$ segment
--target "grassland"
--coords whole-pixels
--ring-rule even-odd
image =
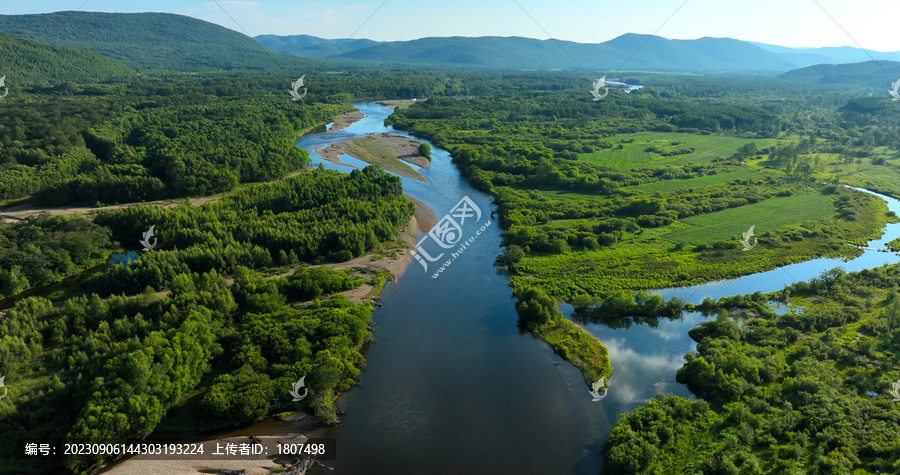
[[[609,140],[614,144],[614,148],[579,155],[579,159],[589,163],[623,169],[631,169],[653,167],[664,167],[674,165],[686,165],[696,163],[707,163],[716,158],[727,157],[733,154],[742,146],[748,143],[754,143],[759,148],[764,148],[776,141],[767,139],[750,139],[727,136],[658,132],[640,132],[628,134],[620,134]],[[665,157],[645,150],[652,146],[668,151],[690,148],[695,149],[692,153]]]
[[[826,195],[813,192],[788,197],[771,199],[762,202],[712,213],[688,217],[668,227],[672,230],[660,237],[672,242],[681,242],[693,245],[704,243],[710,244],[720,240],[733,239],[754,225],[756,234],[761,234],[767,231],[789,228],[798,228],[800,223],[813,222],[822,222],[834,214],[832,200]]]
[[[855,161],[851,164],[843,163],[839,155],[831,153],[813,153],[808,155],[819,158],[820,164],[817,170],[817,177],[824,179],[837,179],[849,185],[868,189],[900,199],[900,156],[895,152],[885,147],[876,147],[871,150],[870,157]],[[884,159],[884,164],[879,165],[873,164],[873,159]]]
[[[645,229],[638,233],[625,234],[617,244],[595,250],[580,249],[558,254],[530,253],[519,262],[519,275],[512,278],[514,288],[528,285],[542,287],[551,295],[568,300],[580,294],[603,295],[621,291],[646,290],[691,285],[756,273],[822,256],[857,256],[861,251],[845,243],[859,243],[880,236],[884,225],[892,220],[884,201],[861,193],[853,193],[862,204],[858,218],[854,222],[837,218],[833,196],[810,192],[687,218],[659,228]],[[754,224],[758,245],[750,252],[744,252],[738,242],[740,235]],[[553,220],[543,226],[554,228],[592,220]],[[698,252],[697,245],[726,244],[722,247]],[[552,193],[574,199],[576,194]]]
[[[411,159],[416,158],[421,159],[420,165],[428,165],[424,158],[411,155],[408,149],[414,150],[419,143],[411,144],[409,138],[393,135],[382,134],[341,141],[317,150],[322,157],[336,163],[340,163],[340,156],[346,154],[365,162],[404,177],[422,181],[427,180],[413,168],[399,159],[397,155]]]
[[[578,325],[570,321],[561,315],[555,315],[549,322],[535,329],[534,333],[545,342],[559,355],[581,370],[585,381],[588,386],[603,377],[609,378],[612,370],[607,349],[599,340]]]
[[[723,172],[712,175],[706,175],[688,179],[666,180],[622,188],[623,191],[641,192],[645,194],[664,193],[686,189],[706,187],[726,183],[740,179],[744,180],[747,179],[758,178],[762,176],[760,172],[753,170],[744,169]]]

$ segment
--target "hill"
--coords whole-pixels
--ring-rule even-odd
[[[780,75],[779,79],[798,82],[821,84],[842,84],[881,88],[887,89],[900,75],[900,62],[890,61],[878,61],[878,65],[873,60],[859,63],[841,64],[822,64],[793,70]]]
[[[847,46],[841,47],[786,47],[754,42],[749,43],[768,51],[777,53],[793,60],[797,67],[803,67],[818,64],[834,64],[855,63],[872,59],[881,60],[900,61],[900,52],[888,52],[868,51],[868,54],[861,49]]]
[[[592,44],[518,37],[432,37],[406,41],[381,42],[365,39],[325,39],[308,35],[279,36],[261,35],[254,38],[273,51],[290,55],[321,59],[326,58],[401,64],[427,64],[435,66],[492,69],[583,69],[611,72],[621,68],[628,70],[679,72],[783,72],[818,64],[841,64],[861,61],[867,58],[866,53],[856,47],[792,48],[726,38],[705,37],[691,40],[674,40],[656,36],[629,33],[602,43]],[[900,61],[900,52],[870,52],[876,59]]]
[[[606,42],[594,44],[516,37],[432,37],[406,41],[376,42],[369,40],[349,40],[334,57],[338,59],[405,64],[426,64],[438,66],[495,69],[583,69],[603,71],[612,71],[624,65],[626,70],[728,72],[739,71],[775,72],[786,71],[796,67],[795,63],[781,55],[746,42],[727,38],[702,38],[694,40],[672,40],[653,35],[626,34]],[[306,35],[283,37],[263,35],[255,38],[274,51],[288,54],[316,58],[329,57],[344,40],[327,40]]]
[[[308,35],[279,36],[275,35],[260,35],[253,38],[273,51],[279,53],[318,59],[325,59],[331,57],[335,52],[345,53],[378,44],[380,42],[367,39],[325,39]]]
[[[134,75],[135,72],[120,62],[93,52],[79,49],[52,46],[36,41],[24,39],[0,33],[0,55],[3,59],[2,69],[0,76],[7,76],[7,84],[28,83],[89,82],[105,81],[114,78]]]
[[[180,15],[157,13],[121,13],[69,12],[42,14],[20,15],[0,15],[0,32],[35,40],[57,46],[85,49],[116,59],[136,70],[159,70],[194,71],[269,67],[285,64],[285,58],[274,54],[264,46],[243,34],[208,22]]]

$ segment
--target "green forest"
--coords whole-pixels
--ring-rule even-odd
[[[110,237],[123,242],[155,224],[160,246],[126,266],[115,265],[85,278],[78,287],[63,291],[61,306],[42,296],[17,301],[0,320],[0,368],[16,375],[15,400],[0,401],[0,438],[26,437],[36,440],[124,442],[149,435],[175,406],[183,408],[176,419],[181,430],[206,430],[256,420],[275,413],[307,407],[326,422],[335,420],[333,402],[337,393],[352,387],[364,360],[359,347],[370,338],[371,303],[354,304],[338,292],[358,287],[365,280],[327,267],[303,267],[289,276],[266,278],[260,272],[348,259],[378,249],[381,243],[392,240],[413,214],[413,205],[403,197],[399,179],[372,167],[346,174],[321,169],[269,184],[251,186],[221,200],[200,206],[182,205],[171,209],[142,206],[102,212],[89,223],[82,218],[40,217],[22,223],[0,226],[3,238],[15,244],[27,234],[42,239],[43,245],[23,244],[23,251],[3,255],[4,262],[16,262],[6,284],[23,288],[79,269],[114,246]],[[300,406],[275,395],[306,374],[312,396]],[[100,458],[69,456],[59,462],[78,472],[103,462]],[[9,453],[13,439],[5,439],[2,471],[18,467],[20,454]],[[379,287],[387,276],[376,274],[367,280]],[[67,239],[82,230],[77,239]]]
[[[867,474],[900,472],[900,449],[897,434],[900,416],[888,392],[893,381],[900,379],[900,297],[897,293],[900,275],[895,265],[849,274],[837,269],[808,282],[797,283],[771,295],[745,295],[704,302],[713,319],[690,331],[698,350],[687,354],[676,378],[700,399],[694,400],[661,395],[644,407],[621,417],[604,448],[609,473],[665,474],[670,473],[759,474],[842,473]],[[790,312],[776,312],[766,303],[772,299],[790,304]]]
[[[263,96],[241,88],[228,88],[228,78],[218,77],[206,84],[173,77],[174,85],[166,77],[90,87],[70,85],[71,90],[40,95],[35,102],[14,102],[6,107],[8,120],[0,127],[3,144],[0,172],[0,200],[28,197],[42,205],[127,203],[190,196],[203,196],[231,190],[241,183],[269,181],[307,165],[308,157],[292,144],[300,133],[350,108],[341,97],[309,107],[296,107],[273,94]]]
[[[642,291],[736,277],[822,256],[853,257],[861,253],[855,246],[879,236],[885,223],[898,220],[882,201],[840,186],[845,183],[900,197],[900,146],[894,134],[896,105],[884,100],[845,98],[831,91],[795,92],[806,108],[834,104],[838,112],[815,123],[798,119],[795,104],[774,105],[765,98],[777,93],[736,81],[719,81],[716,97],[698,110],[692,100],[703,96],[703,85],[660,88],[669,100],[634,94],[592,108],[554,90],[493,92],[468,101],[434,97],[391,115],[389,122],[446,148],[471,183],[494,196],[508,248],[496,263],[511,273],[521,323],[536,333],[559,317],[552,297],[575,304],[574,320],[622,328],[681,316],[684,311],[704,311],[714,319],[691,331],[698,351],[688,354],[676,378],[700,399],[661,396],[633,413],[622,415],[603,448],[606,473],[666,474],[673,473],[737,474],[752,473],[894,473],[900,470],[899,419],[887,391],[900,376],[897,339],[896,269],[892,266],[845,276],[840,269],[774,294],[731,297],[695,306],[675,297],[668,301]],[[578,332],[550,346],[585,372]],[[740,246],[741,234],[754,225],[759,244],[749,253]],[[790,303],[792,311],[781,316],[765,304],[772,299]],[[733,98],[729,84],[751,95],[751,100]]]
[[[625,81],[653,86],[591,102],[586,74],[569,71],[477,71],[318,61],[276,55],[251,39],[211,24],[198,30],[189,18],[137,13],[123,26],[104,14],[63,13],[0,19],[0,46],[9,93],[0,104],[0,214],[15,208],[83,206],[90,212],[0,220],[0,376],[6,375],[10,397],[0,399],[0,471],[42,473],[55,468],[87,474],[112,458],[75,455],[24,461],[17,449],[19,441],[127,442],[158,432],[194,433],[235,426],[302,409],[329,425],[338,421],[335,399],[358,383],[372,333],[373,302],[352,300],[341,294],[371,284],[377,294],[391,274],[335,270],[329,266],[396,246],[415,211],[398,177],[373,166],[346,173],[311,167],[309,156],[294,143],[366,99],[428,98],[396,110],[386,123],[445,148],[468,183],[492,196],[506,247],[494,264],[509,276],[519,324],[580,370],[586,384],[616,376],[608,347],[581,327],[589,323],[624,329],[700,311],[710,318],[689,332],[697,350],[687,353],[677,377],[697,398],[659,395],[645,406],[621,416],[602,450],[608,473],[661,474],[868,474],[900,472],[900,416],[887,391],[900,377],[900,275],[895,265],[849,274],[837,269],[774,293],[708,299],[699,305],[652,295],[651,290],[734,278],[820,257],[850,258],[897,218],[881,200],[843,185],[860,187],[900,198],[900,105],[855,84],[818,86],[767,77],[626,73]],[[298,404],[285,397],[285,389],[305,375],[310,396]],[[303,74],[310,92],[299,102],[290,101],[288,86]],[[158,247],[142,252],[138,238],[153,225]],[[752,226],[756,232],[753,250],[744,251],[740,237]],[[131,250],[140,258],[119,266],[110,257]],[[559,310],[560,301],[574,305],[571,320]],[[431,161],[433,149],[424,143],[417,152]],[[790,311],[777,312],[770,302],[782,302]]]
[[[886,184],[895,178],[897,140],[864,123],[859,113],[845,112],[843,121],[852,121],[849,130],[821,130],[788,121],[788,110],[745,104],[729,97],[727,81],[723,99],[705,102],[701,111],[689,100],[703,89],[673,91],[668,100],[630,95],[592,109],[563,92],[524,95],[514,91],[488,94],[467,101],[436,97],[397,112],[388,119],[393,126],[426,137],[452,152],[454,161],[475,186],[494,195],[508,247],[499,262],[510,270],[514,287],[539,285],[558,299],[610,298],[615,293],[688,285],[740,276],[822,256],[856,256],[860,251],[853,247],[879,235],[884,224],[897,219],[879,199],[835,185],[843,182],[888,192],[891,188],[873,183],[870,176]],[[739,236],[754,225],[760,245],[750,254],[742,251]],[[865,122],[888,120],[884,108],[897,108],[884,105],[866,115]],[[862,153],[874,170],[861,174]],[[809,101],[830,99],[829,95],[820,93]],[[705,120],[688,119],[699,113]]]

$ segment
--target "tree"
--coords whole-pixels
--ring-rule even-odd
[[[506,252],[500,255],[496,260],[497,264],[508,268],[511,270],[515,271],[518,263],[525,255],[525,254],[521,247],[513,244],[508,246]]]
[[[549,322],[554,316],[561,315],[558,310],[556,301],[552,298],[543,290],[539,288],[530,286],[514,290],[514,295],[519,300],[516,304],[516,309],[521,322],[531,330]]]
[[[431,147],[429,144],[425,143],[421,143],[418,148],[418,154],[430,160],[431,156]]]

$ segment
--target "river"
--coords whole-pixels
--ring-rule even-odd
[[[599,324],[582,325],[608,347],[613,368],[607,398],[593,403],[579,371],[550,350],[547,345],[516,327],[517,318],[507,278],[496,271],[492,262],[502,250],[500,227],[492,215],[491,198],[468,185],[451,161],[448,152],[433,145],[431,167],[423,169],[412,165],[428,182],[403,178],[404,191],[428,205],[439,219],[466,195],[485,213],[479,223],[494,221],[438,278],[432,278],[434,263],[427,274],[415,260],[403,276],[386,286],[382,295],[383,306],[374,311],[375,340],[366,353],[367,365],[360,377],[360,386],[349,391],[340,401],[342,425],[327,430],[325,436],[337,438],[337,460],[330,463],[338,474],[376,474],[399,473],[432,474],[597,474],[602,467],[600,448],[619,415],[635,410],[659,392],[691,397],[686,388],[675,382],[675,372],[683,364],[683,355],[696,347],[687,332],[705,317],[692,312],[677,320],[662,320],[655,329],[643,324],[615,330]],[[655,292],[665,297],[679,296],[697,304],[705,297],[780,290],[786,284],[810,278],[838,265],[852,271],[900,261],[893,253],[868,252],[848,262],[830,259],[818,259],[728,281]],[[391,110],[373,103],[356,103],[366,117],[342,131],[303,136],[296,145],[309,152],[314,164],[347,172],[349,168],[321,160],[313,147],[382,131],[430,142],[383,125]],[[883,238],[868,244],[877,248],[900,235],[900,224],[891,224]],[[891,210],[900,213],[900,201],[879,195],[888,202]],[[366,164],[344,154],[341,161],[362,167]],[[570,317],[573,308],[565,304],[560,309]]]

